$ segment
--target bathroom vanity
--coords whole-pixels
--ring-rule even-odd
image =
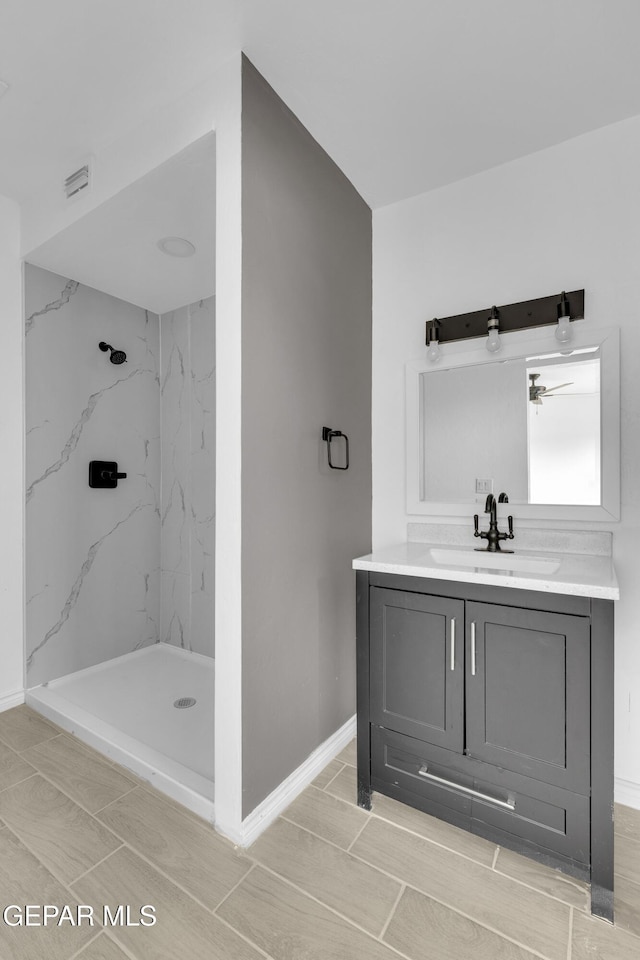
[[[592,913],[613,921],[613,601],[619,597],[615,574],[609,556],[546,554],[487,555],[468,549],[412,542],[354,560],[357,577],[358,746],[358,804],[368,810],[375,790],[591,883]]]

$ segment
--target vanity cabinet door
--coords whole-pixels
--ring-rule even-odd
[[[370,672],[371,722],[380,726],[450,750],[462,752],[464,744],[464,601],[376,587],[370,590]]]
[[[588,796],[590,780],[590,627],[588,618],[473,602],[467,602],[467,634],[466,685],[467,689],[466,754],[505,769]]]

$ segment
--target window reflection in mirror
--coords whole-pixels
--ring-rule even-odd
[[[422,499],[427,501],[466,502],[475,501],[477,480],[490,480],[495,494],[505,489],[513,503],[593,505],[601,504],[600,349],[590,348],[567,356],[556,353],[431,371],[422,375],[423,439]]]
[[[528,416],[528,502],[535,504],[562,503],[584,505],[598,505],[601,501],[600,398],[600,358],[574,357],[560,362],[543,361],[526,365],[529,383]]]

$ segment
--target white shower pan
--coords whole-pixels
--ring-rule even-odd
[[[27,692],[26,703],[35,710],[210,822],[214,822],[214,660],[165,643],[158,643],[31,689]],[[179,708],[173,704],[187,698],[196,700],[193,706]]]

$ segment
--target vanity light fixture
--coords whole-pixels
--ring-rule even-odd
[[[488,337],[485,345],[487,350],[492,353],[498,352],[501,348],[501,343],[499,333],[499,328],[500,324],[499,317],[499,313],[496,305],[492,306],[490,315],[488,319]]]
[[[553,326],[558,341],[562,342],[559,333],[568,330],[570,340],[573,329],[569,324],[584,318],[585,290],[581,289],[520,302],[490,307],[490,317],[486,308],[467,313],[426,321],[425,341],[428,349],[436,341],[440,352],[444,344],[456,341],[487,337],[488,325],[490,337],[485,343],[492,354],[500,349],[501,341],[506,334],[538,327]],[[433,356],[428,354],[430,361]]]
[[[558,323],[555,332],[555,336],[558,341],[562,343],[566,343],[570,341],[572,337],[572,332],[570,324],[571,320],[570,304],[564,291],[561,293],[561,299],[557,305]]]
[[[440,358],[441,354],[439,344],[439,321],[435,317],[427,327],[426,341],[428,349],[427,350],[427,359],[431,362],[437,362]]]

